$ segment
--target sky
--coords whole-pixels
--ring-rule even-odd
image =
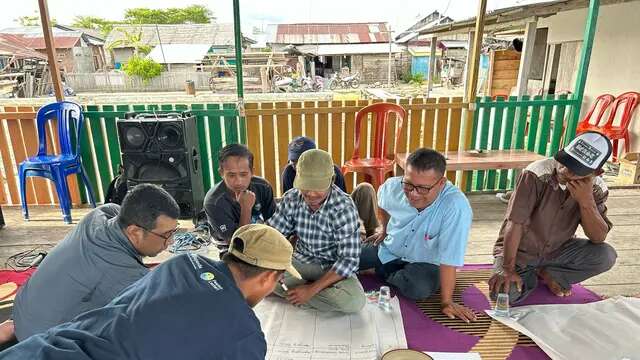
[[[242,28],[245,34],[250,33],[252,27],[276,23],[311,22],[350,22],[387,21],[391,26],[393,31],[399,31],[409,26],[421,16],[429,15],[435,9],[456,20],[473,17],[477,11],[478,0],[309,0],[240,0]],[[48,0],[50,17],[56,19],[59,24],[71,24],[75,16],[87,15],[122,21],[125,9],[136,7],[159,8],[182,7],[194,4],[206,6],[213,11],[219,22],[233,22],[232,0],[152,0]],[[14,1],[14,6],[4,7],[0,19],[0,29],[18,25],[16,19],[21,16],[32,16],[38,14],[37,0]],[[535,2],[531,0],[488,0],[488,10],[520,4]]]

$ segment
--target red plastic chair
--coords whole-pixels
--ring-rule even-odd
[[[386,158],[387,150],[387,143],[386,139],[389,116],[392,112],[396,114],[396,126],[395,143],[398,143],[404,121],[406,117],[406,112],[403,107],[390,103],[377,103],[368,106],[360,110],[356,116],[354,152],[351,159],[346,162],[342,167],[343,175],[351,172],[364,174],[370,178],[373,186],[377,189],[379,185],[383,183],[386,174],[394,170],[395,160]],[[374,141],[371,158],[361,159],[360,155],[361,131],[363,122],[370,113],[375,114],[375,124]]]
[[[618,162],[618,146],[619,140],[624,140],[625,152],[629,152],[630,147],[629,128],[634,112],[640,101],[640,93],[632,91],[621,94],[614,101],[608,120],[601,131],[613,141],[613,161]],[[616,115],[619,106],[624,106],[621,120],[619,125],[613,125]]]
[[[614,100],[614,96],[610,94],[605,94],[598,96],[582,120],[577,127],[577,134],[579,134],[588,131],[597,131],[602,132],[602,129],[605,123],[600,124],[603,116],[607,110],[609,106]],[[595,119],[595,122],[591,122],[594,111],[598,108],[599,105],[599,110]]]

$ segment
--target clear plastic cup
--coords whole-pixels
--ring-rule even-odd
[[[495,307],[495,315],[499,316],[508,317],[510,312],[509,305],[509,295],[506,293],[499,293],[496,300]]]
[[[378,305],[385,311],[390,311],[391,307],[390,301],[391,297],[390,292],[390,288],[387,286],[381,286],[378,298]]]

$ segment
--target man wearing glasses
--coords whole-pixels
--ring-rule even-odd
[[[67,236],[44,258],[38,269],[18,293],[15,300],[13,315],[17,340],[22,341],[30,336],[72,319],[79,314],[105,305],[124,289],[148,273],[149,269],[141,262],[144,256],[154,257],[167,248],[177,230],[179,207],[170,194],[156,185],[140,184],[129,191],[121,206],[114,204],[105,204],[89,212]]]
[[[307,307],[322,311],[336,311],[346,313],[359,312],[365,304],[364,291],[355,274],[358,269],[361,242],[359,228],[358,213],[352,198],[340,190],[334,183],[334,167],[331,155],[325,151],[317,149],[304,151],[298,160],[296,177],[293,184],[294,188],[285,194],[269,224],[288,238],[296,238],[293,265],[301,275],[301,280],[285,274],[284,286],[275,290],[276,294],[285,298],[294,305]]]
[[[467,308],[454,302],[452,297],[456,279],[456,267],[463,265],[465,251],[472,218],[472,211],[468,201],[463,193],[445,178],[446,161],[443,155],[434,150],[422,148],[408,156],[405,176],[389,178],[378,190],[378,203],[382,226],[378,232],[366,240],[368,246],[363,247],[360,262],[360,270],[375,268],[377,275],[393,286],[403,295],[412,299],[425,299],[441,288],[441,308],[443,313],[451,318],[457,317],[468,322],[476,319],[474,313]]]
[[[54,327],[45,332],[33,336],[0,354],[1,359],[94,360],[131,359],[179,359],[264,360],[267,354],[267,344],[259,320],[252,309],[276,288],[285,271],[293,277],[300,276],[292,265],[292,246],[279,232],[263,224],[250,224],[238,228],[233,235],[228,250],[219,262],[194,254],[184,254],[173,257],[127,288],[105,306],[82,314],[71,321]]]

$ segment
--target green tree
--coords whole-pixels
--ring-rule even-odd
[[[22,26],[37,26],[41,25],[41,20],[39,15],[35,15],[31,16],[22,16],[15,19]],[[50,21],[52,26],[57,24],[57,22],[55,18],[51,18]]]
[[[205,23],[209,23],[214,14],[206,6],[198,5],[192,5],[187,7],[181,8],[153,9],[145,8],[133,8],[125,10],[125,22],[137,24],[174,24],[197,23],[201,24]]]
[[[129,76],[134,77],[138,77],[142,80],[145,85],[148,84],[149,80],[160,75],[163,69],[162,65],[156,62],[149,58],[143,58],[139,56],[135,55],[123,66],[124,72]]]
[[[111,32],[114,26],[118,22],[108,20],[103,18],[90,16],[76,16],[71,26],[82,28],[86,28],[90,29],[99,30],[101,34],[105,37]]]
[[[117,47],[130,47],[134,48],[134,56],[138,56],[141,54],[147,54],[151,51],[151,47],[143,42],[143,34],[141,28],[130,32],[125,29],[121,28],[116,28],[112,31],[118,31],[122,33],[124,37],[123,39],[119,39],[110,43],[107,47],[107,50],[112,50]]]

